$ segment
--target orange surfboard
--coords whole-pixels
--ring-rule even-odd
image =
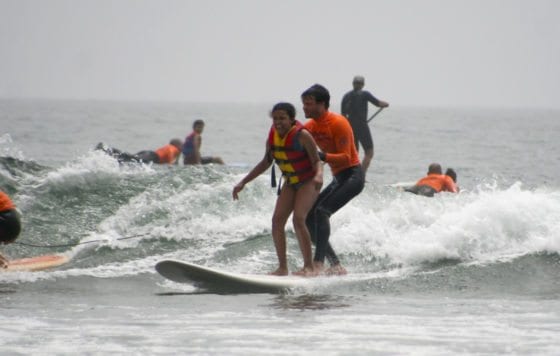
[[[69,261],[69,257],[62,255],[43,255],[34,257],[10,260],[7,268],[3,271],[38,271],[56,267],[66,263]]]

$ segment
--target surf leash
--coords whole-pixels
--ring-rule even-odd
[[[68,244],[52,245],[44,245],[32,244],[23,242],[15,241],[14,244],[17,244],[30,247],[49,248],[71,247],[75,247],[75,246],[87,244],[94,243],[109,241],[110,240],[104,239],[99,239],[97,240],[93,240],[82,242]],[[124,240],[129,239],[136,238],[149,235],[149,233],[144,233],[146,234],[140,234],[114,239],[117,240]]]
[[[380,107],[371,117],[367,119],[367,123],[368,123],[376,117],[384,108],[382,107]]]

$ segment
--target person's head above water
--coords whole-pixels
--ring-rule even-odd
[[[440,164],[436,163],[433,163],[429,165],[428,174],[442,174],[442,169]]]
[[[444,174],[452,178],[452,179],[456,184],[457,180],[457,175],[454,169],[450,168],[448,168]]]
[[[365,80],[363,76],[358,75],[353,78],[353,82],[352,83],[355,90],[359,90],[363,88],[365,84]]]
[[[319,84],[315,84],[301,94],[301,99],[310,98],[314,98],[316,103],[324,103],[326,109],[328,109],[330,104],[330,93],[326,88]]]
[[[172,139],[169,143],[174,146],[178,148],[179,149],[181,149],[183,143],[182,142],[180,139],[179,139],[176,138]]]

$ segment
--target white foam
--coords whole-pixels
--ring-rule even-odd
[[[560,252],[560,194],[556,192],[522,190],[520,184],[516,184],[505,190],[480,190],[471,193],[453,194],[442,194],[433,198],[426,198],[404,193],[392,200],[386,201],[374,194],[362,196],[339,211],[331,218],[332,228],[331,241],[337,251],[346,253],[371,254],[378,258],[389,258],[392,263],[410,265],[443,259],[480,260],[494,260],[506,255],[515,255],[539,252]]]

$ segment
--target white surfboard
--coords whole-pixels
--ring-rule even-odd
[[[399,182],[387,185],[390,187],[395,188],[396,188],[399,190],[403,190],[410,187],[414,186],[416,183],[416,181],[411,181],[407,182]]]
[[[299,287],[305,286],[310,282],[310,278],[295,276],[282,276],[264,275],[235,273],[176,260],[165,260],[158,262],[155,266],[156,271],[166,278],[179,283],[190,283],[200,288],[220,293],[276,293]]]

